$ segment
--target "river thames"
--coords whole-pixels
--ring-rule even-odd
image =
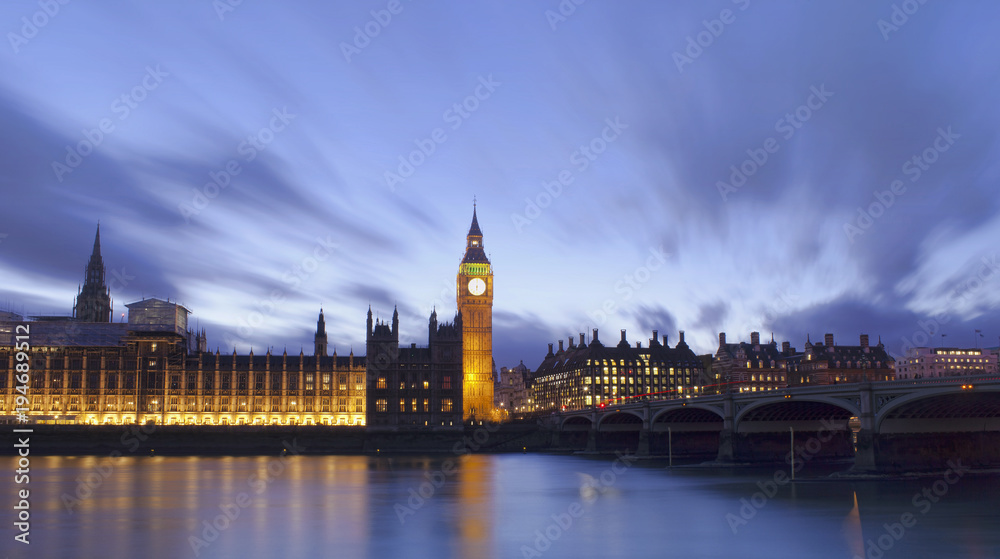
[[[521,557],[614,558],[678,557],[683,558],[991,558],[1000,557],[1000,479],[964,473],[961,467],[947,474],[903,480],[856,481],[826,480],[822,469],[803,470],[795,483],[787,480],[785,469],[728,470],[666,467],[666,463],[628,458],[517,454],[449,456],[127,457],[31,457],[30,487],[30,545],[18,543],[9,520],[3,557],[16,558],[380,558],[516,558]],[[3,487],[8,518],[15,518],[16,487],[10,482]],[[2,459],[10,473],[17,469],[15,457]]]

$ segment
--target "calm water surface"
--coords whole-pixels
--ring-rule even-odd
[[[773,468],[731,472],[665,468],[661,462],[613,463],[613,459],[521,454],[453,457],[127,457],[116,459],[106,479],[97,470],[110,459],[99,457],[33,457],[31,464],[31,545],[16,543],[11,525],[16,492],[10,475],[2,486],[5,521],[3,558],[44,558],[394,558],[645,557],[714,558],[1000,558],[1000,479],[970,476],[911,480],[852,482],[816,480],[770,485],[777,477]],[[16,470],[15,458],[0,458],[8,473]],[[89,494],[78,479],[95,484]]]

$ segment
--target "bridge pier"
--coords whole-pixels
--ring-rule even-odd
[[[735,429],[734,431],[735,417],[735,408],[732,393],[727,393],[727,396],[723,402],[723,428],[720,433],[719,438],[719,449],[716,461],[723,463],[730,463],[735,462],[736,454]]]
[[[851,469],[860,472],[872,472],[878,470],[875,429],[875,414],[872,387],[871,383],[866,383],[861,386],[859,394],[861,413],[859,417],[860,423],[860,429],[857,435],[857,442],[855,458],[855,462]]]
[[[594,426],[588,431],[587,442],[585,452],[592,453],[597,452],[597,446],[598,430],[595,422]]]
[[[637,453],[638,456],[650,456],[650,449],[651,429],[647,425],[648,422],[644,422],[643,427],[639,434]]]

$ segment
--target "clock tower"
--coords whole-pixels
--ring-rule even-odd
[[[491,265],[483,247],[483,235],[479,225],[474,204],[472,223],[467,236],[467,248],[457,276],[457,307],[462,316],[463,360],[463,419],[489,420],[492,416],[493,405],[492,313],[493,295],[493,275]]]

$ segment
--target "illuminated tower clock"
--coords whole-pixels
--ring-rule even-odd
[[[483,248],[483,235],[479,226],[474,205],[473,219],[467,238],[467,248],[457,276],[457,306],[462,315],[463,333],[463,419],[487,420],[491,418],[493,407],[492,313],[493,295],[493,275],[490,262]]]

